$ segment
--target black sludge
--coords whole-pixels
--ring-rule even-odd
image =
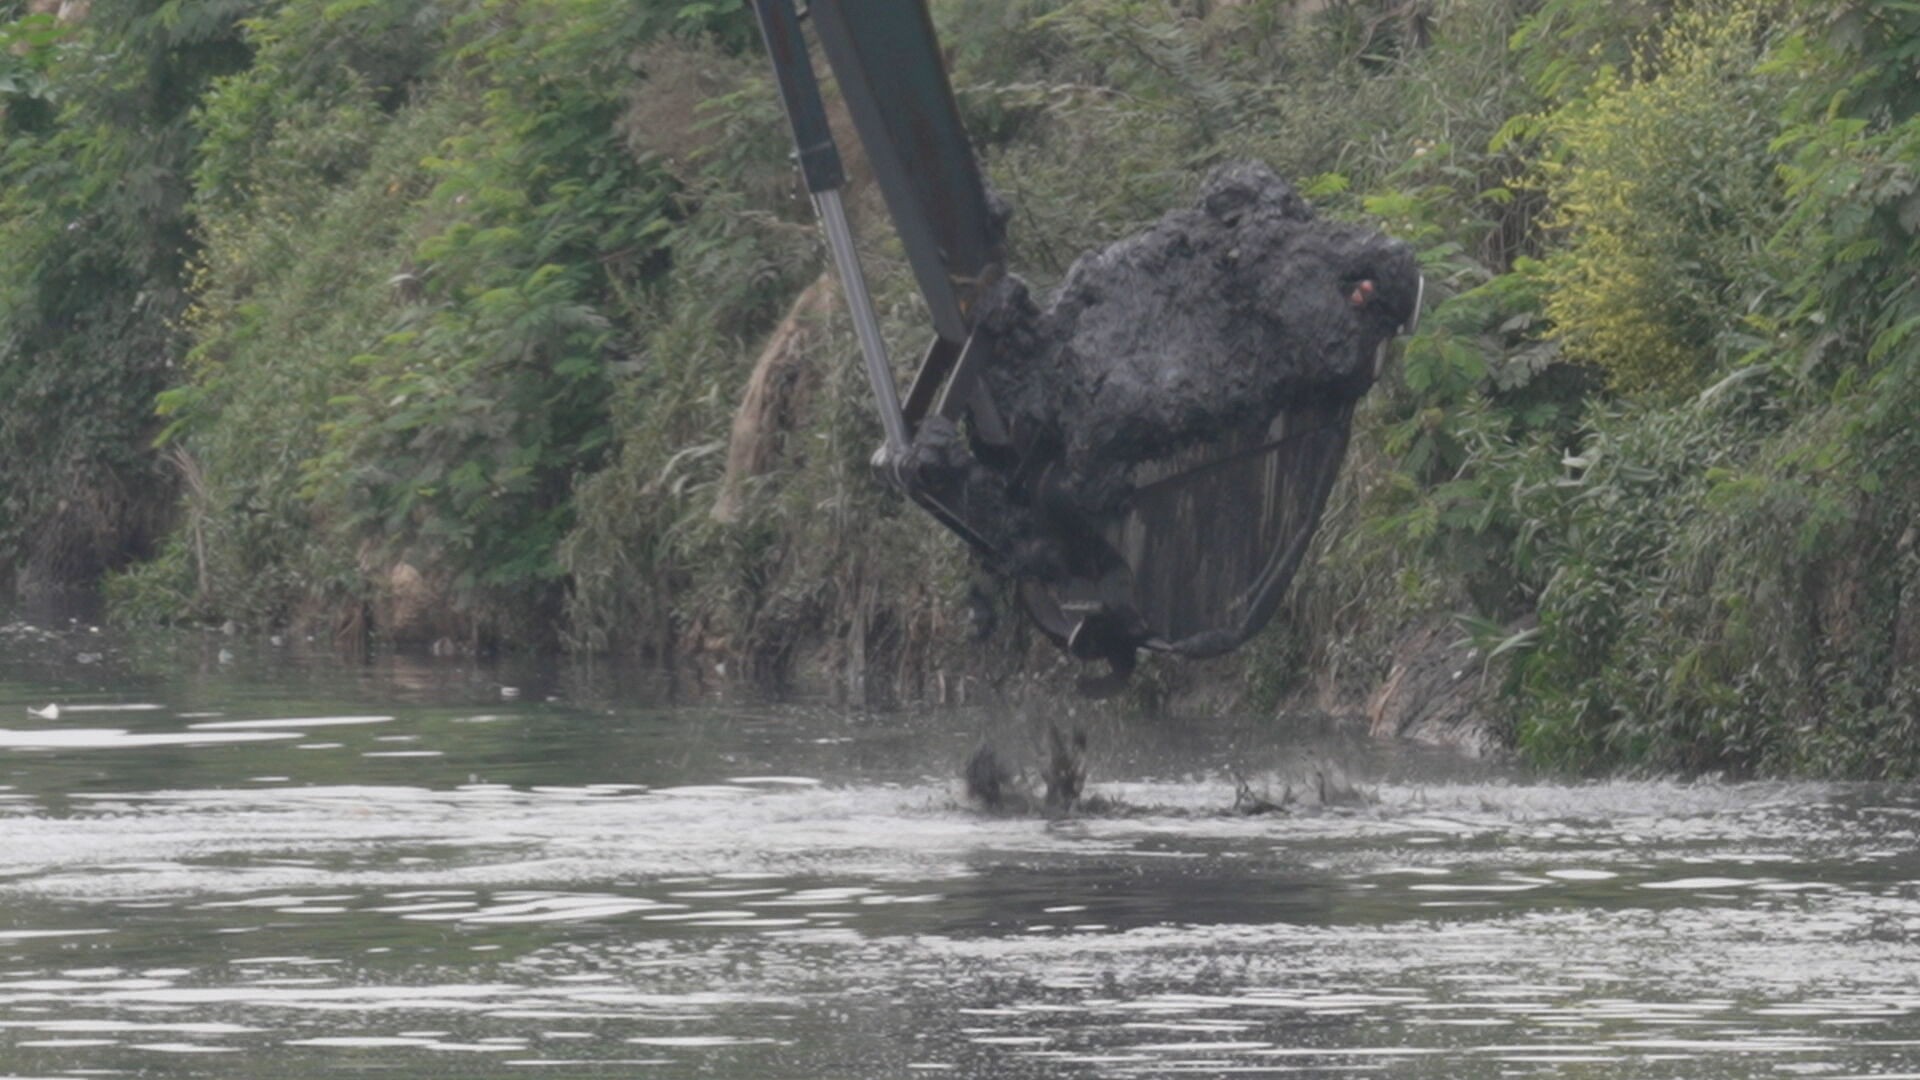
[[[1194,206],[1171,212],[1146,230],[1077,261],[1044,311],[1036,310],[1016,284],[989,321],[999,361],[991,375],[997,401],[1011,404],[1017,424],[1035,425],[1057,440],[1073,483],[1087,495],[1112,491],[1115,470],[1266,424],[1283,409],[1349,403],[1371,387],[1378,348],[1412,318],[1418,292],[1419,272],[1410,247],[1363,227],[1322,221],[1293,189],[1263,164],[1223,166],[1210,177]]]

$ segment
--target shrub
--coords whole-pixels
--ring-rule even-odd
[[[190,107],[211,80],[246,63],[236,23],[254,7],[248,0],[219,0],[187,5],[141,0],[97,0],[82,23],[68,26],[0,4],[0,211],[0,453],[0,578],[37,586],[87,585],[105,570],[144,552],[160,530],[168,499],[168,478],[149,451],[152,396],[165,386],[183,346],[177,323],[187,301],[185,270],[192,248],[188,177],[196,141]]]
[[[1559,107],[1545,125],[1556,152],[1540,164],[1540,177],[1554,209],[1549,223],[1565,234],[1565,246],[1545,262],[1550,291],[1545,310],[1570,359],[1599,365],[1622,389],[1696,390],[1711,373],[1749,348],[1745,317],[1779,287],[1780,274],[1764,245],[1785,214],[1776,173],[1780,160],[1769,146],[1779,131],[1785,81],[1760,67],[1776,29],[1763,8],[1711,4],[1690,10],[1643,43],[1630,73],[1603,72],[1589,95]]]

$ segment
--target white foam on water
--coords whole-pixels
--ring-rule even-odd
[[[389,715],[368,715],[364,716],[331,716],[234,720],[198,723],[189,726],[195,730],[257,730],[291,728],[304,730],[310,728],[371,725],[392,722],[396,717]]]
[[[642,1036],[629,1038],[623,1041],[639,1045],[684,1048],[726,1047],[773,1043],[773,1039],[724,1035],[688,1035],[684,1036]]]
[[[615,917],[637,911],[654,911],[682,906],[643,898],[602,895],[567,895],[492,906],[467,912],[415,915],[410,917],[427,920],[448,920],[478,924],[558,923]]]
[[[281,1044],[288,1046],[317,1047],[355,1049],[381,1049],[431,1046],[435,1039],[400,1036],[370,1036],[323,1036],[286,1040]]]
[[[1166,1052],[1244,1052],[1272,1047],[1272,1042],[1263,1041],[1221,1040],[1217,1041],[1198,1041],[1167,1043],[1140,1043],[1125,1048],[1137,1051],[1161,1053]]]
[[[123,729],[99,729],[77,728],[26,730],[0,728],[0,749],[51,750],[104,750],[175,746],[214,745],[300,738],[298,733],[235,732],[229,733],[180,732],[135,734]]]

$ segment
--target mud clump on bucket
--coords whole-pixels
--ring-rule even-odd
[[[995,347],[996,361],[985,377],[1013,423],[1055,441],[1083,509],[1094,510],[1126,490],[1126,474],[1132,465],[1265,425],[1286,408],[1342,404],[1356,399],[1372,385],[1378,348],[1412,319],[1418,294],[1419,270],[1410,247],[1364,227],[1321,220],[1291,186],[1262,164],[1222,166],[1209,177],[1194,205],[1171,212],[1138,234],[1077,260],[1045,309],[1039,310],[1018,280],[1003,282],[980,326]]]

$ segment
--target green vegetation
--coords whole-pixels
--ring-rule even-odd
[[[774,679],[808,667],[931,695],[943,670],[1017,667],[1041,656],[1018,634],[969,660],[958,602],[967,570],[959,548],[872,483],[864,463],[877,437],[839,313],[806,312],[769,456],[716,520],[730,427],[760,346],[823,264],[747,14],[738,5],[667,0],[93,0],[92,4],[0,3],[0,565],[21,589],[109,577],[120,617],[593,649],[657,656],[694,652]],[[1560,767],[1909,776],[1920,769],[1920,8],[1894,0],[1693,0],[1670,6],[1570,0],[1017,0],[934,0],[965,116],[995,183],[1014,203],[1014,269],[1045,286],[1079,253],[1134,229],[1185,197],[1209,165],[1251,155],[1296,178],[1328,213],[1371,218],[1419,246],[1431,282],[1426,322],[1372,397],[1314,567],[1282,620],[1229,672],[1148,671],[1143,695],[1185,678],[1238,678],[1256,702],[1329,678],[1362,689],[1384,676],[1394,635],[1413,620],[1451,615],[1487,653],[1513,740],[1532,759]],[[923,334],[908,274],[868,192],[856,192],[878,304],[903,354]]]

